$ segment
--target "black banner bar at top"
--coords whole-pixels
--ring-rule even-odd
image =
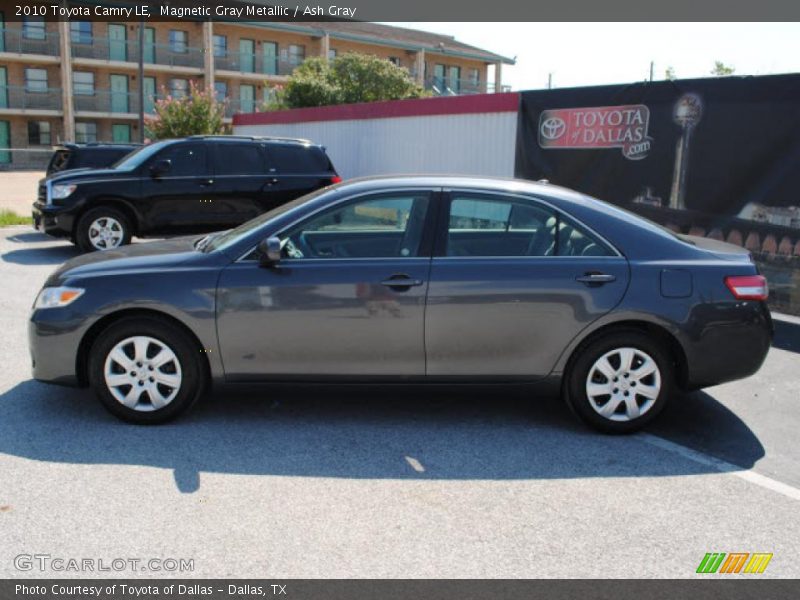
[[[610,22],[673,21],[800,21],[800,3],[795,0],[668,0],[559,0],[555,2],[548,0],[322,0],[304,2],[291,0],[0,0],[4,21],[16,21],[24,17],[37,16],[58,20],[171,21],[183,19],[220,19],[237,21],[314,22],[345,19],[388,22],[427,21],[455,22],[584,21]]]

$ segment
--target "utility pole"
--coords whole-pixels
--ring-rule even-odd
[[[651,61],[650,64],[650,72],[649,81],[652,82],[654,78],[654,61]]]
[[[548,89],[552,89],[552,77],[553,73],[551,72],[549,73],[548,74]]]
[[[139,83],[138,87],[139,91],[139,141],[144,143],[145,137],[144,114],[144,54],[145,32],[144,19],[143,15],[140,21],[138,33],[139,41],[138,66],[138,71]]]

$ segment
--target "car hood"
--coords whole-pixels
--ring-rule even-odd
[[[113,169],[80,168],[63,171],[53,174],[46,178],[47,181],[53,184],[64,182],[76,182],[84,180],[88,180],[111,177],[119,177],[124,171]]]
[[[193,248],[200,236],[194,235],[167,240],[133,244],[110,250],[88,253],[69,260],[51,275],[46,285],[57,285],[69,278],[102,275],[115,273],[158,270],[165,270],[178,267],[205,256]]]

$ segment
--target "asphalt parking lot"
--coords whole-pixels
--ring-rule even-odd
[[[210,396],[186,418],[165,426],[146,428],[123,424],[108,415],[89,391],[47,386],[31,380],[25,325],[33,299],[49,273],[77,252],[70,245],[24,228],[0,228],[0,538],[0,577],[48,577],[64,573],[14,568],[19,554],[97,560],[167,558],[195,560],[193,573],[121,571],[120,575],[224,577],[510,577],[691,577],[706,552],[769,552],[775,555],[763,576],[800,577],[800,391],[800,318],[779,317],[775,342],[762,370],[751,378],[676,398],[648,433],[619,437],[602,436],[581,427],[557,399],[533,398],[524,388],[350,388],[277,386]],[[68,576],[98,576],[93,571]]]

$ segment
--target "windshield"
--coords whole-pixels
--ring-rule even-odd
[[[221,232],[208,236],[198,248],[207,253],[219,250],[223,250],[233,245],[270,220],[288,212],[293,209],[305,203],[330,190],[327,188],[323,188],[277,207],[233,229]]]
[[[172,141],[170,140],[163,140],[165,141],[156,142],[142,147],[126,155],[121,159],[112,165],[110,168],[124,170],[132,170],[138,167]]]

